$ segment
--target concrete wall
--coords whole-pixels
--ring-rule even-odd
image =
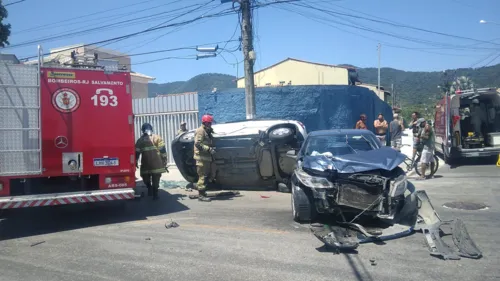
[[[259,72],[255,73],[254,78],[254,82],[257,87],[266,87],[267,82],[274,86],[279,85],[280,81],[285,81],[285,85],[291,81],[291,86],[304,85],[348,85],[348,69],[337,67],[292,60],[288,60]],[[237,81],[237,88],[245,88],[245,79],[243,78]]]
[[[368,126],[373,132],[373,122],[379,112],[383,113],[388,121],[392,121],[392,111],[388,104],[380,100],[374,92],[366,88],[353,86],[291,86],[293,87],[256,88],[256,114],[258,118],[281,118],[298,120],[304,123],[308,131],[337,128],[354,128],[360,114],[365,113],[368,117]],[[198,92],[199,116],[207,113],[212,114],[217,122],[225,122],[245,119],[245,95],[243,89],[233,89],[216,93],[206,92]]]

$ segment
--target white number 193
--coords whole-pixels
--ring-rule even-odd
[[[100,106],[104,107],[109,106],[115,107],[118,105],[118,101],[117,97],[113,95],[113,91],[110,89],[96,89],[96,94],[91,97],[92,102],[93,100],[94,106]],[[103,94],[105,93],[109,94],[107,95]]]

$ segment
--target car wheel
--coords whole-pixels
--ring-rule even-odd
[[[294,138],[294,131],[292,128],[286,127],[280,127],[275,129],[274,129],[269,132],[269,139],[272,141],[280,141],[280,142],[284,141],[288,141]]]
[[[291,204],[292,210],[292,214],[294,221],[301,223],[302,222],[310,222],[315,219],[317,213],[316,212],[311,203],[309,198],[303,189],[292,185]]]
[[[443,156],[444,162],[448,165],[453,165],[454,163],[454,159],[451,158],[450,152],[447,152],[446,148],[443,144],[442,146]]]

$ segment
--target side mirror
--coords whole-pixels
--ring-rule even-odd
[[[286,156],[293,159],[296,159],[297,155],[296,157],[296,151],[294,150],[289,150],[288,152],[287,150]]]

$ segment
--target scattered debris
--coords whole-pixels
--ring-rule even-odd
[[[167,229],[179,227],[179,224],[175,222],[174,222],[172,219],[170,223],[166,223],[165,226]]]
[[[217,198],[232,197],[236,197],[240,196],[240,192],[238,191],[222,191],[212,192],[208,191],[207,193],[207,197],[210,198]],[[194,194],[187,196],[191,199],[198,199],[199,197],[199,195],[197,194]]]
[[[318,223],[312,223],[310,229],[316,238],[323,242],[326,246],[333,249],[337,251],[346,250],[355,250],[359,245],[358,239],[353,231],[347,228],[336,226],[326,225]]]
[[[189,184],[187,181],[173,181],[161,180],[160,185],[160,187],[166,189],[170,189],[183,188]]]
[[[488,209],[488,206],[484,204],[480,203],[468,202],[449,202],[444,204],[443,203],[443,207],[452,209],[465,210],[469,211],[478,210],[484,210]]]
[[[477,259],[481,258],[482,254],[469,235],[464,223],[459,219],[450,220],[446,221],[442,220],[433,207],[425,191],[421,190],[416,192],[420,204],[419,211],[419,220],[414,230],[420,230],[424,235],[426,243],[432,256],[440,257],[445,260],[458,260],[462,257]],[[453,242],[458,250],[452,249],[449,245],[444,242],[442,237],[451,235],[445,233],[442,228],[444,226],[451,226],[451,233]]]
[[[418,190],[413,196],[414,200],[410,198],[409,200],[417,203],[413,211],[407,213],[398,219],[398,223],[386,228],[378,227],[374,228],[351,222],[337,222],[333,225],[314,223],[310,225],[310,229],[314,235],[328,247],[332,248],[338,252],[343,251],[351,251],[357,249],[360,244],[370,242],[380,242],[403,237],[418,231],[422,232],[431,255],[440,257],[445,260],[458,260],[462,257],[474,259],[478,259],[482,257],[481,252],[469,235],[464,223],[461,219],[447,220],[449,221],[442,220],[436,212],[424,190]],[[452,243],[450,244],[455,246],[456,250],[451,247],[442,240],[446,236],[451,236]],[[377,265],[375,258],[370,258],[371,266]],[[451,230],[447,235],[443,228],[447,225]],[[458,205],[464,207],[463,203]],[[472,207],[467,204],[467,207]]]
[[[261,198],[266,199],[271,198],[271,196],[264,195],[260,195]]]
[[[31,243],[31,247],[33,247],[44,243],[47,241],[38,241],[40,242],[36,242],[32,244]]]
[[[148,241],[152,239],[148,237],[149,238],[146,238],[144,239]]]

